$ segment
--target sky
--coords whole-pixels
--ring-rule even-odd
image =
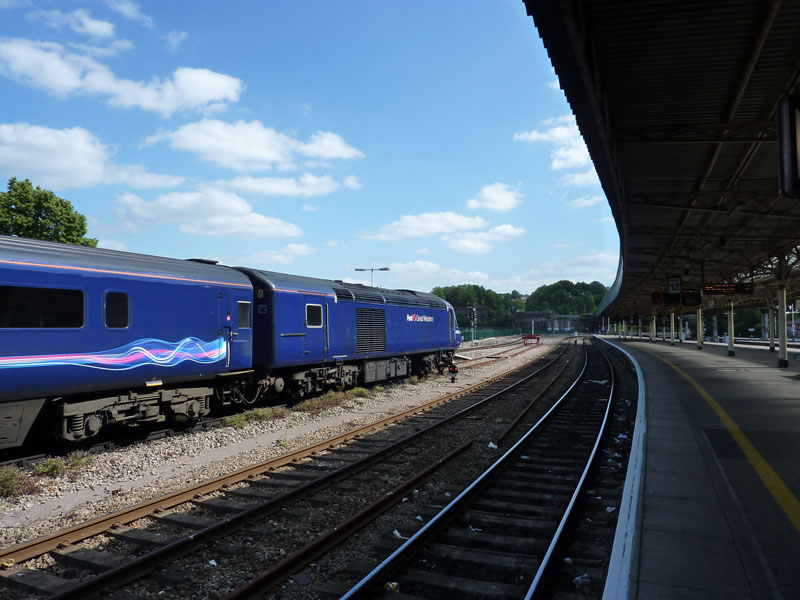
[[[376,286],[430,291],[434,286],[477,284],[494,291],[527,293],[558,280],[614,282],[620,244],[611,212],[574,119],[534,25],[521,0],[351,1],[248,2],[95,0],[0,0],[0,191],[10,177],[28,180],[69,200],[88,220],[88,236],[98,238],[100,247],[178,258],[209,258],[225,264],[369,284],[371,274],[354,269],[389,267],[374,274]]]

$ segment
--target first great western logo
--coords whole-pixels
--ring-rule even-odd
[[[431,323],[435,321],[433,316],[413,314],[407,314],[406,317],[408,322]]]

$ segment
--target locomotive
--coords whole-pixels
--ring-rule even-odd
[[[34,426],[48,428],[63,442],[83,442],[112,424],[135,425],[151,422],[197,420],[216,408],[267,402],[289,395],[296,399],[332,388],[339,389],[448,368],[462,337],[451,304],[432,294],[407,290],[393,290],[241,267],[228,267],[206,259],[177,259],[0,236],[0,450],[22,445]]]

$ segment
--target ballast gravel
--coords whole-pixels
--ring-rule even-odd
[[[374,422],[508,371],[545,353],[563,338],[543,336],[541,345],[523,347],[521,343],[493,349],[491,340],[475,347],[465,346],[459,349],[458,355],[474,358],[503,356],[508,358],[466,369],[462,367],[456,383],[451,383],[448,375],[432,375],[414,384],[407,381],[383,385],[383,391],[371,391],[370,397],[354,399],[317,415],[291,411],[286,417],[271,421],[253,422],[240,429],[225,427],[139,443],[99,455],[73,479],[63,477],[40,480],[41,492],[12,499],[0,499],[0,547],[6,548],[180,489],[320,441],[362,425]],[[495,343],[511,341],[498,339]]]

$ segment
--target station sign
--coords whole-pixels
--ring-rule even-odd
[[[688,290],[681,293],[681,302],[683,306],[690,307],[699,307],[702,303],[702,296],[699,290]]]
[[[721,282],[719,283],[713,283],[705,284],[703,291],[708,294],[726,295],[745,294],[749,294],[753,293],[753,284],[739,282],[735,283],[729,282]]]
[[[682,284],[681,277],[677,276],[667,277],[667,294],[680,294],[682,290]]]
[[[651,301],[652,305],[657,306],[662,305],[663,303],[663,294],[660,292],[652,292],[651,295]]]
[[[651,301],[652,305],[657,306],[678,307],[676,306],[694,307],[702,305],[702,295],[700,290],[687,290],[680,293],[673,293],[651,292]]]
[[[798,124],[800,124],[800,98],[796,95],[791,95],[783,98],[780,102],[778,108],[778,133],[779,151],[779,189],[784,196],[796,199],[800,198],[800,164],[797,160],[800,156],[800,137],[798,133]]]
[[[663,295],[664,306],[671,307],[676,307],[681,305],[682,298],[680,293],[668,293]]]

